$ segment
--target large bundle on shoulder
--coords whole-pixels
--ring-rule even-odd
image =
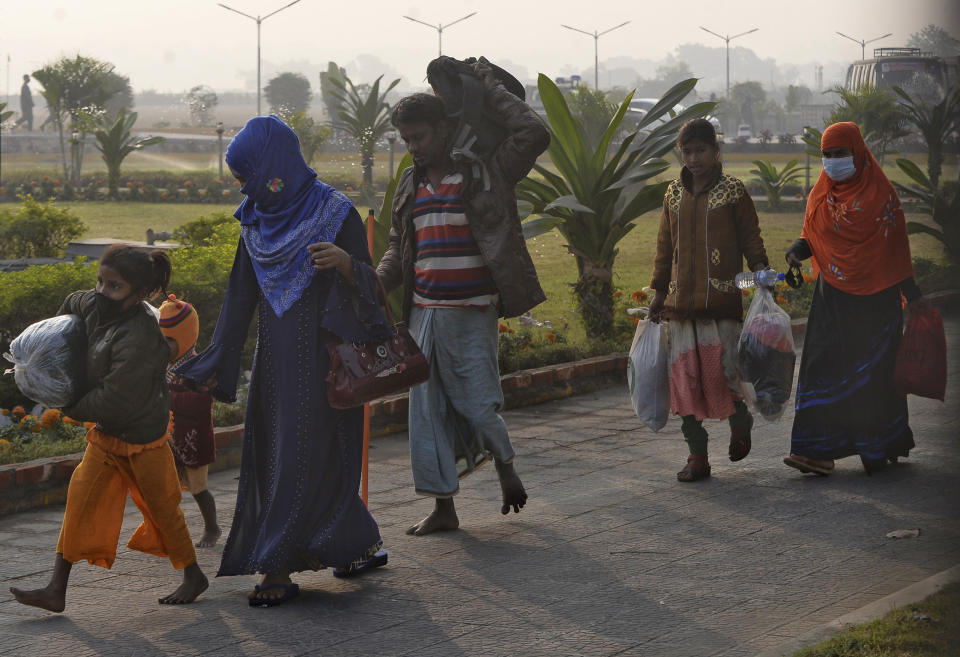
[[[63,408],[76,402],[83,392],[87,344],[86,326],[77,315],[61,315],[31,324],[10,344],[10,353],[4,356],[15,365],[4,373],[14,373],[15,382],[22,393],[31,399],[51,408]]]
[[[488,68],[493,76],[510,92],[525,101],[525,88],[513,75],[482,57],[460,60],[446,56],[440,56],[429,63],[427,69],[428,81],[436,94],[445,104],[447,115],[452,127],[451,156],[455,161],[480,162],[490,156],[509,133],[499,118],[487,110],[484,104],[484,85],[477,73],[477,68]]]

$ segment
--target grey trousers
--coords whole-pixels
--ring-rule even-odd
[[[506,463],[512,461],[514,452],[505,423],[498,412],[504,404],[498,369],[498,317],[496,309],[492,307],[484,311],[470,308],[433,308],[413,307],[410,319],[411,332],[430,362],[430,380],[411,389],[409,397],[409,435],[411,462],[416,491],[420,494],[438,497],[450,497],[459,491],[459,478],[472,472],[491,456]]]

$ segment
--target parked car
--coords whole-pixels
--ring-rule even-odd
[[[738,127],[737,138],[744,138],[749,139],[753,137],[751,126],[748,124],[740,124]]]
[[[640,122],[649,110],[653,108],[661,100],[658,98],[633,98],[630,103],[624,122],[632,121],[634,126]],[[669,113],[667,113],[651,124],[645,127],[643,132],[648,133],[665,123],[672,118]],[[721,121],[712,115],[708,115],[703,118],[705,118],[710,122],[718,133],[722,133]],[[686,109],[684,105],[680,104],[676,104],[672,109],[674,114],[678,114]]]

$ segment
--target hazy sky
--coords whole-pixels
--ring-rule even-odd
[[[701,24],[720,34],[736,34],[756,27],[760,30],[731,42],[752,48],[761,58],[775,58],[779,64],[810,62],[841,62],[859,58],[861,47],[836,35],[835,30],[866,40],[893,31],[893,36],[871,45],[904,45],[911,34],[932,22],[957,35],[960,31],[960,3],[956,0],[815,0],[783,2],[752,0],[696,0],[643,2],[620,0],[471,0],[452,2],[303,0],[262,23],[262,60],[280,68],[290,62],[313,63],[318,69],[331,59],[342,65],[363,60],[364,53],[376,56],[413,85],[423,80],[426,63],[437,54],[437,31],[401,18],[405,14],[432,23],[449,23],[475,10],[477,15],[443,32],[444,54],[460,57],[482,54],[495,61],[508,61],[525,68],[530,77],[541,71],[552,77],[585,71],[593,64],[593,38],[561,28],[561,22],[588,31],[602,31],[629,19],[630,24],[599,38],[600,61],[617,56],[660,60],[684,42],[722,47],[723,41],[698,29]],[[114,62],[117,72],[129,77],[134,90],[182,91],[202,82],[219,91],[254,89],[256,65],[256,22],[220,8],[214,0],[72,0],[5,0],[0,15],[0,91],[17,90],[21,76],[61,56],[79,53]],[[265,15],[283,6],[289,0],[230,0],[224,3],[250,15]]]

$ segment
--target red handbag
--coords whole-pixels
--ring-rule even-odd
[[[894,385],[897,393],[903,396],[911,394],[943,401],[945,396],[946,380],[946,342],[942,318],[938,310],[929,304],[911,312],[897,355],[894,374]]]
[[[393,327],[394,336],[384,342],[377,343],[329,342],[327,346],[330,361],[328,374],[326,378],[328,403],[332,408],[349,409],[384,396],[401,392],[429,379],[429,363],[403,322],[395,324],[382,285],[378,279],[378,294],[385,311],[386,318]]]

